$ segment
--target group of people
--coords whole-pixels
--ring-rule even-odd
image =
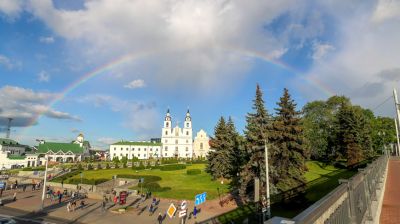
[[[73,211],[71,212],[75,211],[75,210],[77,206],[77,200],[73,199],[72,199],[68,202],[67,207],[67,211],[69,212]],[[79,208],[83,209],[85,206],[85,201],[83,200],[80,201],[80,206]]]

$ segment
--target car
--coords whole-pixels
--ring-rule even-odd
[[[16,224],[17,222],[13,219],[8,217],[0,216],[0,224]]]

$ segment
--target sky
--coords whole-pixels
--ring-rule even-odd
[[[79,0],[75,1],[47,0],[0,0],[0,137],[6,134],[7,118],[13,117],[11,138],[25,144],[34,145],[36,139],[62,142],[73,140],[81,131],[94,147],[106,149],[108,144],[121,140],[148,140],[153,137],[160,137],[165,112],[169,108],[175,125],[183,121],[187,108],[191,112],[194,132],[204,129],[210,136],[220,116],[231,116],[240,132],[245,128],[245,115],[251,110],[257,83],[261,86],[268,112],[273,114],[284,87],[288,88],[299,109],[308,102],[314,100],[324,100],[334,95],[345,95],[351,98],[352,102],[373,110],[377,115],[393,117],[395,112],[391,97],[393,88],[399,86],[400,70],[400,0],[351,0],[347,1],[327,0],[323,1],[253,0],[169,0],[165,1],[151,0]]]

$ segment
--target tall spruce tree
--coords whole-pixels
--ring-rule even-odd
[[[252,193],[251,184],[255,177],[259,177],[262,184],[261,189],[265,189],[266,176],[265,173],[265,157],[264,146],[266,141],[268,137],[268,132],[270,125],[270,116],[265,108],[264,104],[263,95],[259,85],[257,83],[256,91],[256,95],[253,101],[253,112],[247,114],[246,119],[247,122],[244,133],[245,133],[246,148],[246,152],[244,158],[246,162],[240,174],[240,195],[244,198],[248,197],[250,191]]]
[[[232,159],[232,168],[230,171],[230,175],[232,179],[231,185],[235,188],[239,187],[238,186],[238,175],[244,163],[245,152],[243,146],[242,148],[243,142],[242,144],[243,140],[242,138],[237,131],[234,123],[231,117],[229,117],[227,124],[228,135],[230,143],[229,142],[230,148],[229,153],[231,154],[230,158]]]
[[[296,111],[296,104],[291,98],[287,89],[285,87],[283,95],[278,103],[278,108],[276,108],[276,116],[273,123],[270,139],[275,149],[271,151],[271,159],[274,170],[276,173],[272,181],[276,188],[280,191],[285,191],[292,188],[297,187],[305,183],[305,179],[303,176],[306,170],[305,162],[307,151],[304,142],[303,129],[300,120],[300,112]]]
[[[232,171],[235,165],[232,151],[233,145],[229,131],[229,129],[223,117],[221,117],[216,126],[214,132],[214,137],[211,138],[210,142],[210,146],[213,151],[210,152],[208,156],[208,164],[206,170],[215,178],[230,178],[232,175]]]

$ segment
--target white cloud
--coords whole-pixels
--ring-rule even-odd
[[[379,0],[376,8],[374,12],[372,17],[372,21],[379,23],[384,21],[388,19],[392,19],[395,18],[399,19],[400,15],[400,1],[396,0]]]
[[[25,3],[21,0],[0,0],[0,13],[3,13],[12,19],[16,17],[22,12],[23,8],[23,3]]]
[[[21,65],[21,63],[19,62],[14,61],[16,62],[14,62],[9,58],[7,56],[3,55],[0,54],[0,65],[5,67],[6,69],[11,70],[15,68],[19,68]]]
[[[13,126],[19,127],[23,127],[31,125],[35,125],[31,122],[35,121],[38,116],[42,115],[49,118],[80,121],[79,117],[71,115],[65,112],[55,110],[46,105],[51,102],[58,95],[53,93],[40,92],[36,92],[32,90],[14,86],[5,86],[0,89],[0,102],[2,102],[1,106],[0,115],[0,126],[6,125],[7,121],[7,118],[13,118]]]
[[[145,140],[155,136],[159,136],[160,126],[159,121],[160,115],[154,102],[149,102],[131,101],[120,99],[116,97],[105,95],[97,94],[99,95],[89,95],[82,98],[77,101],[80,103],[90,103],[97,107],[104,107],[108,108],[114,112],[119,113],[123,116],[124,121],[121,126],[131,129],[135,134],[135,140]]]
[[[129,83],[123,86],[126,88],[132,89],[141,88],[145,87],[146,85],[144,81],[145,80],[139,79],[135,80],[134,80]]]
[[[43,43],[50,44],[55,42],[55,41],[54,37],[50,36],[48,37],[40,37],[39,40],[42,44]]]
[[[41,71],[38,75],[38,81],[41,82],[49,82],[50,78],[50,75],[45,71]]]
[[[317,42],[314,42],[313,45],[313,53],[312,58],[315,60],[319,60],[326,56],[329,52],[335,50],[335,47],[329,44],[325,44]]]
[[[57,10],[51,0],[33,0],[30,6],[31,12],[37,17],[42,20],[58,35],[77,45],[75,49],[81,49],[81,53],[92,62],[103,63],[119,56],[134,52],[141,64],[134,60],[130,62],[122,73],[127,75],[125,81],[133,78],[130,71],[135,70],[146,76],[145,80],[165,88],[174,88],[178,86],[192,90],[201,90],[205,87],[220,89],[223,81],[226,88],[239,81],[252,64],[252,60],[242,60],[246,56],[246,52],[253,51],[261,52],[265,55],[281,56],[286,50],[285,44],[265,30],[263,26],[273,21],[274,18],[294,7],[289,1],[264,1],[252,0],[244,2],[240,1],[211,0],[201,1],[194,0],[184,1],[159,1],[155,0],[143,1],[118,0],[112,3],[105,0],[84,2],[84,9],[78,10]]]

